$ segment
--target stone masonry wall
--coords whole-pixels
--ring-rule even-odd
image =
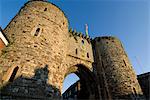
[[[68,47],[66,57],[66,63],[63,64],[65,64],[64,67],[61,68],[62,72],[65,72],[60,74],[63,74],[64,77],[62,81],[62,85],[61,86],[63,85],[63,81],[65,77],[71,73],[79,72],[79,73],[82,77],[81,73],[79,71],[78,64],[80,64],[87,68],[88,70],[92,72],[92,70],[93,56],[91,43],[89,39],[89,38],[82,37],[84,36],[80,34],[81,35],[77,34],[79,35],[73,33],[73,32],[70,31],[68,34],[69,34],[68,45]],[[78,77],[81,78],[80,76]],[[86,77],[88,77],[87,75]]]
[[[91,44],[89,38],[83,38],[82,36],[74,35],[68,31],[68,21],[66,17],[62,11],[57,7],[50,3],[41,1],[31,1],[25,4],[25,5],[13,19],[5,29],[4,32],[9,41],[9,45],[3,49],[0,59],[1,77],[0,83],[3,88],[2,90],[3,95],[6,95],[2,98],[16,99],[16,98],[20,99],[26,98],[24,99],[31,98],[38,99],[55,98],[59,98],[60,96],[64,78],[70,73],[76,72],[81,69],[76,65],[80,64],[86,67],[90,71],[92,71],[92,67],[93,57]],[[83,72],[82,78],[85,77],[83,71],[80,71],[80,76]],[[84,80],[86,80],[89,85],[88,78]],[[47,73],[43,73],[44,70]],[[77,53],[75,52],[78,48]]]
[[[98,53],[95,55],[93,56],[99,56],[100,60],[100,61],[102,64],[101,66],[104,70],[107,83],[109,91],[110,94],[112,98],[116,99],[117,98],[138,98],[139,95],[142,95],[142,92],[139,84],[137,80],[135,72],[133,70],[132,65],[131,65],[125,52],[120,41],[117,39],[113,37],[105,36],[107,37],[99,37],[95,38],[95,51],[98,51],[99,51],[99,55]],[[97,72],[100,73],[102,72]]]
[[[46,65],[49,72],[46,80],[47,84],[51,85],[60,90],[61,86],[60,87],[60,82],[59,80],[64,76],[60,76],[58,72],[60,71],[59,67],[61,67],[61,65],[65,60],[68,36],[68,21],[63,12],[58,8],[50,3],[41,1],[31,1],[25,4],[25,5],[5,29],[4,32],[6,35],[9,41],[9,45],[5,48],[3,49],[2,54],[0,58],[0,66],[3,70],[1,74],[4,74],[1,76],[4,76],[1,82],[3,82],[0,84],[4,84],[8,82],[14,68],[18,66],[19,68],[17,72],[16,77],[23,77],[28,78],[26,79],[33,78],[35,75],[35,70],[37,69],[44,68]],[[53,94],[52,97],[56,95],[58,97],[59,97],[60,91],[56,91],[56,92],[51,89],[51,91],[45,91],[45,89],[39,89],[39,91],[35,92],[33,92],[33,96],[39,95],[35,93],[46,92],[51,92],[49,93],[45,93],[40,95],[46,96],[46,94]],[[18,88],[18,91],[12,92],[12,94],[17,94],[17,92],[22,91],[24,95],[32,95],[28,93],[29,89],[23,86],[15,86],[14,84],[14,87]],[[11,73],[10,74],[6,74],[7,72],[10,68],[11,70],[7,73]],[[34,90],[34,86],[30,88]],[[35,81],[38,81],[38,79],[35,79]],[[26,92],[24,94],[24,91],[28,91]],[[40,77],[43,78],[45,77]]]
[[[142,95],[141,89],[137,80],[134,72],[126,54],[119,40],[113,37],[103,37],[94,39],[95,43],[93,46],[89,37],[77,32],[74,30],[68,30],[68,20],[64,14],[59,8],[49,2],[36,0],[34,1],[30,1],[25,4],[4,30],[4,32],[9,43],[7,46],[2,49],[0,57],[0,84],[2,97],[0,99],[55,99],[60,99],[64,78],[71,73],[74,73],[78,75],[82,84],[84,84],[85,88],[84,93],[85,89],[89,99],[97,99],[101,98],[100,93],[104,93],[105,97],[116,98],[122,98],[122,96],[126,97],[127,95],[133,97],[133,96]],[[93,52],[97,51],[94,54],[94,59],[93,57]],[[93,67],[93,61],[96,66]],[[97,83],[101,81],[101,84]],[[97,73],[92,73],[95,71]],[[91,47],[94,46],[94,49]],[[98,87],[101,86],[101,88]]]
[[[82,33],[76,32],[74,30],[69,32],[70,36],[69,34],[69,38],[68,42],[69,40],[69,44],[68,48],[71,48],[69,49],[67,54],[69,55],[67,56],[71,56],[79,58],[83,60],[86,60],[90,62],[93,62],[93,56],[91,42],[89,37],[88,36],[84,36]]]

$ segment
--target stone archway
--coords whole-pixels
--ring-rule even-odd
[[[85,65],[81,64],[77,64],[73,66],[68,68],[66,73],[65,76],[65,77],[70,74],[73,73],[75,73],[80,79],[80,88],[81,88],[78,94],[77,99],[97,99],[99,98],[99,94],[98,87],[95,77],[96,78],[93,73],[93,72],[88,69]]]

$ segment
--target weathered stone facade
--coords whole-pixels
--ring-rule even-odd
[[[1,99],[51,99],[53,98],[58,99],[62,98],[60,96],[62,88],[63,81],[66,76],[71,73],[74,73],[79,76],[81,84],[85,87],[81,92],[88,97],[85,99],[102,99],[101,95],[103,92],[107,92],[105,98],[121,98],[120,96],[128,95],[129,94],[134,93],[133,88],[135,88],[137,93],[142,95],[142,92],[136,79],[136,76],[121,45],[120,41],[109,36],[107,40],[104,36],[98,41],[99,38],[94,39],[93,46],[91,42],[90,38],[72,30],[68,30],[68,20],[64,14],[59,8],[52,4],[48,2],[44,1],[29,1],[19,12],[12,20],[9,24],[4,30],[4,32],[10,44],[3,48],[0,58],[0,75],[1,95]],[[94,55],[94,59],[93,56],[93,52],[97,52]],[[107,41],[112,43],[108,44],[107,45]],[[134,98],[132,96],[127,98]],[[114,43],[110,42],[114,40]]]
[[[103,82],[100,82],[101,86],[103,86],[102,89],[104,89],[105,93],[103,96],[104,96],[104,98],[108,96],[109,98],[118,99],[127,98],[125,99],[132,98],[140,98],[143,94],[141,90],[141,88],[137,80],[136,74],[135,73],[130,63],[126,53],[125,52],[121,43],[117,38],[113,37],[105,36],[107,37],[99,37],[95,38],[93,47],[94,47],[95,69],[97,74],[98,74],[100,81],[103,80]],[[104,87],[106,88],[103,88]]]

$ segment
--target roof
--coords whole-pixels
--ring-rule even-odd
[[[0,37],[6,46],[7,44],[8,46],[8,42],[3,33],[3,31],[1,27],[0,28]]]

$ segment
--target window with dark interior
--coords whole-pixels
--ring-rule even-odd
[[[124,59],[123,61],[125,66],[126,66],[126,63]]]
[[[47,11],[47,8],[45,8],[44,11]]]
[[[87,53],[87,58],[89,58],[89,53]]]
[[[76,48],[76,54],[78,54],[78,50]]]
[[[82,44],[84,44],[84,40],[82,40]]]
[[[35,32],[34,36],[38,36],[40,32],[40,28],[37,28]]]
[[[15,67],[13,71],[9,80],[9,82],[13,82],[14,79],[16,75],[19,68],[18,66],[16,67]]]

